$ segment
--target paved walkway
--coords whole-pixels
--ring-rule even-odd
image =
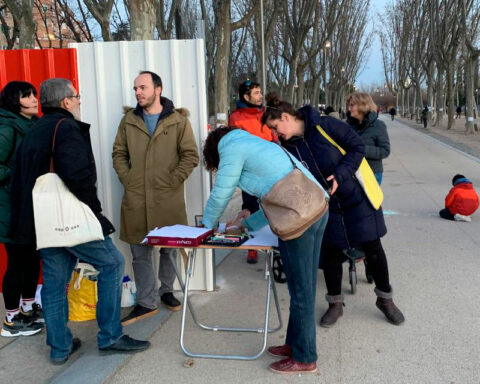
[[[98,356],[92,340],[70,365],[40,380],[33,379],[50,368],[44,355],[48,349],[42,345],[43,337],[23,338],[0,349],[0,376],[16,382],[47,382],[56,375],[56,383],[84,383],[88,382],[127,383],[290,383],[294,382],[315,383],[466,383],[478,384],[480,380],[480,235],[480,214],[475,215],[471,223],[448,222],[437,217],[454,173],[464,173],[480,189],[480,162],[400,123],[385,120],[388,125],[393,151],[385,163],[384,188],[386,198],[383,206],[389,232],[383,241],[387,253],[396,302],[406,316],[406,323],[399,327],[388,324],[375,306],[374,288],[365,281],[363,267],[359,266],[359,283],[356,295],[349,294],[348,276],[344,275],[346,305],[343,316],[337,325],[329,329],[317,328],[319,373],[297,377],[273,375],[268,370],[268,365],[275,360],[267,355],[251,362],[195,359],[192,367],[183,367],[186,359],[178,344],[180,313],[173,314],[161,325],[160,317],[132,330],[134,336],[140,336],[149,323],[156,330],[150,338],[152,349],[128,358]],[[244,254],[234,253],[222,262],[217,271],[218,291],[213,293],[194,293],[193,300],[201,320],[241,326],[255,326],[261,323],[261,309],[264,305],[265,287],[261,263],[252,266],[245,263]],[[260,345],[259,335],[224,334],[202,331],[194,326],[188,316],[187,345],[193,351],[209,350],[224,353],[234,349],[241,353],[253,353]],[[317,318],[327,309],[323,276],[319,274],[317,309]],[[288,313],[288,294],[285,285],[278,285],[284,320]],[[23,356],[20,362],[37,361],[33,374],[25,371],[12,354]],[[268,345],[276,345],[282,342],[285,335],[285,328],[269,337]],[[94,327],[90,325],[88,334],[94,333]]]

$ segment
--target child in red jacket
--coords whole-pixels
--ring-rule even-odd
[[[472,182],[463,175],[458,174],[453,177],[452,182],[453,187],[449,192],[445,199],[445,209],[442,209],[439,213],[441,217],[448,220],[467,221],[471,221],[470,216],[479,208],[479,199],[477,194],[473,187]]]

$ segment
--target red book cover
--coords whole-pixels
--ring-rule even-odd
[[[181,225],[176,225],[174,226],[158,228],[149,232],[146,238],[148,245],[155,246],[170,246],[182,248],[183,247],[195,247],[201,245],[205,240],[213,235],[214,231],[213,229],[200,228]]]

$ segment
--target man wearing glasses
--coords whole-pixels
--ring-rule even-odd
[[[75,197],[89,207],[98,220],[103,230],[104,240],[92,241],[70,247],[58,247],[44,248],[39,250],[43,265],[42,303],[47,332],[47,344],[51,347],[50,356],[51,363],[57,365],[64,364],[74,352],[78,350],[81,344],[79,338],[73,338],[67,325],[68,317],[68,304],[66,288],[78,259],[92,265],[99,271],[98,286],[97,320],[100,331],[97,336],[98,349],[105,352],[135,352],[148,348],[150,342],[135,340],[124,334],[120,322],[121,285],[124,269],[124,258],[113,244],[109,235],[114,232],[114,227],[102,213],[102,208],[97,196],[96,184],[97,180],[95,162],[91,146],[89,130],[90,125],[80,121],[80,96],[69,80],[57,78],[44,81],[40,87],[40,102],[44,116],[35,123],[31,132],[26,135],[18,152],[16,169],[12,181],[12,217],[10,231],[13,239],[17,244],[35,243],[36,239],[32,194],[33,188],[38,177],[49,172],[52,156],[55,172]],[[53,152],[52,147],[54,134],[55,138]]]
[[[237,109],[230,115],[228,124],[230,127],[234,126],[242,129],[252,134],[268,141],[277,141],[270,129],[261,123],[261,119],[264,112],[263,99],[262,91],[259,83],[255,82],[251,80],[247,80],[239,85],[239,99],[236,104]],[[259,209],[257,198],[242,192],[242,210],[238,215],[236,220],[241,219],[245,219]],[[247,263],[254,264],[258,262],[258,253],[254,250],[249,250],[247,256]]]

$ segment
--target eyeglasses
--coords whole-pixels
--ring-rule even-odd
[[[76,94],[78,95],[66,96],[66,98],[77,98],[75,99],[80,100],[81,96],[80,94]]]

